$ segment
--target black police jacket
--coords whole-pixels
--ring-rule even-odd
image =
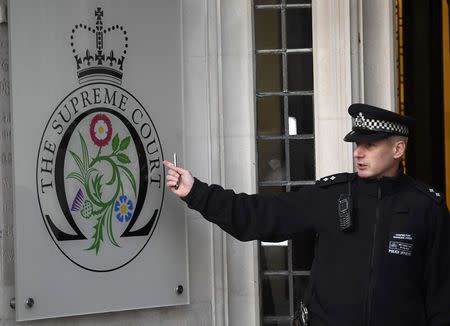
[[[208,185],[196,179],[189,195],[184,199],[190,208],[197,210],[208,220],[218,225],[225,231],[241,241],[255,240],[278,241],[294,238],[306,230],[313,230],[319,235],[312,270],[312,289],[309,304],[311,326],[325,325],[340,326],[362,325],[381,326],[435,326],[450,325],[450,219],[442,194],[400,173],[397,177],[375,180],[358,178],[355,174],[343,173],[320,179],[314,186],[305,187],[296,192],[285,193],[278,195],[257,195],[239,194],[216,185]],[[352,214],[353,228],[349,231],[341,231],[339,226],[338,201],[341,194],[347,194],[351,188],[353,209]]]

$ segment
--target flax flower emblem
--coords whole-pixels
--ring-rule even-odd
[[[117,214],[115,215],[119,222],[128,222],[130,219],[132,215],[133,205],[132,200],[128,199],[126,195],[121,195],[117,201],[115,203],[114,210]]]

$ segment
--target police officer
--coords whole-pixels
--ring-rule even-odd
[[[198,211],[207,219],[241,241],[255,240],[278,241],[292,238],[306,230],[316,231],[318,237],[311,275],[311,288],[307,302],[309,313],[309,325],[316,326],[374,325],[379,326],[435,326],[450,325],[450,220],[443,194],[401,172],[400,163],[407,145],[407,138],[414,123],[412,119],[386,110],[363,104],[353,104],[348,108],[353,122],[352,130],[343,140],[356,143],[354,154],[356,173],[341,173],[328,176],[318,180],[314,186],[303,188],[299,191],[270,196],[239,194],[216,185],[208,185],[193,177],[190,172],[165,161],[168,168],[167,186],[187,203],[189,207]]]

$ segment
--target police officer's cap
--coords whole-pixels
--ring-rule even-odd
[[[374,106],[358,103],[350,105],[348,111],[352,118],[352,131],[345,136],[344,141],[351,142],[361,142],[361,143],[379,140],[395,135],[408,137],[414,125],[414,119],[386,110]]]

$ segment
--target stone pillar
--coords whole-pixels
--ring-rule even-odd
[[[364,103],[375,105],[390,110],[395,111],[396,99],[395,57],[394,22],[395,16],[394,5],[394,1],[375,0],[362,0],[362,41],[363,49]]]

